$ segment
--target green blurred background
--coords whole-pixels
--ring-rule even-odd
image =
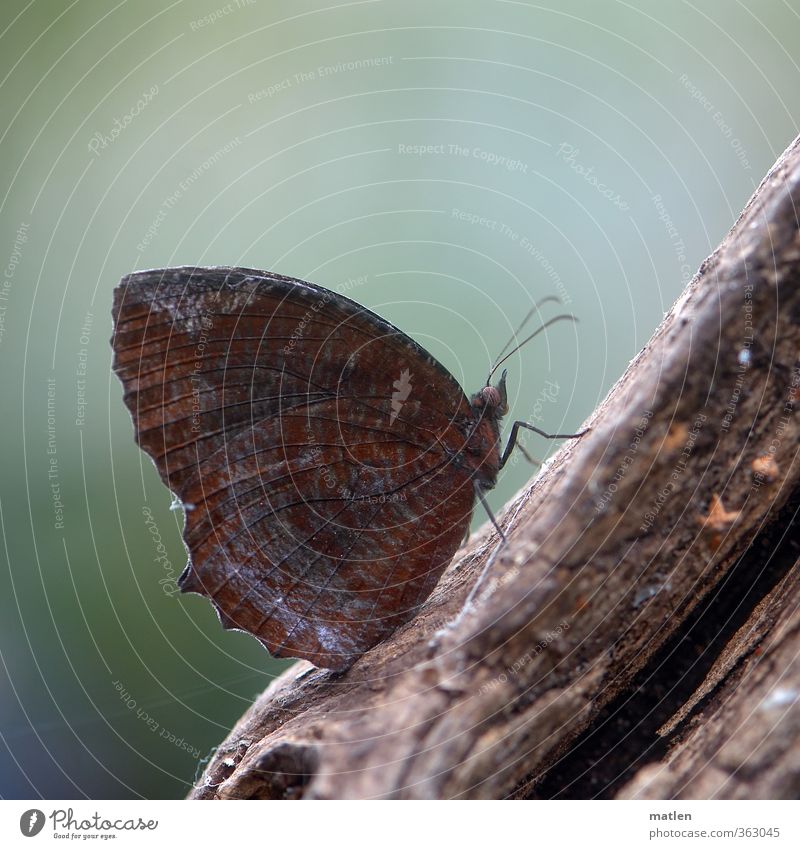
[[[775,0],[622,3],[610,0],[421,2],[374,0],[358,2],[74,2],[4,0],[0,33],[2,188],[0,356],[3,365],[0,586],[0,794],[4,797],[176,797],[184,795],[206,755],[283,665],[271,660],[248,635],[223,632],[207,600],[165,592],[184,564],[180,513],[170,512],[170,496],[136,446],[118,382],[110,375],[110,302],[114,284],[129,270],[181,264],[229,264],[276,270],[343,290],[416,337],[473,392],[484,381],[488,363],[535,298],[558,293],[582,320],[576,328],[561,323],[509,362],[514,417],[537,417],[553,431],[578,427],[647,339],[700,261],[715,247],[764,173],[796,134],[800,106],[800,4]],[[532,474],[523,462],[507,469],[490,501],[498,511]],[[142,509],[149,508],[169,554],[160,564]],[[532,439],[526,444],[541,457],[553,447]]]

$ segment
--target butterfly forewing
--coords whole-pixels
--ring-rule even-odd
[[[146,271],[125,277],[115,292],[114,370],[121,379],[139,445],[152,457],[163,479],[183,503],[186,513],[184,536],[191,560],[181,579],[181,588],[211,597],[225,626],[253,632],[274,655],[303,657],[320,666],[342,669],[413,616],[432,590],[468,528],[474,498],[471,475],[458,461],[470,424],[469,404],[455,378],[406,335],[351,300],[302,281],[247,269],[186,269]]]

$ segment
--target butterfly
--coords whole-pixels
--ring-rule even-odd
[[[484,497],[514,448],[520,426],[557,439],[581,434],[547,434],[525,422],[515,422],[504,451],[500,450],[500,422],[508,410],[505,370],[495,386],[489,382],[469,398],[451,373],[409,336],[348,297],[298,279],[252,269],[183,267],[137,272],[124,277],[114,292],[113,370],[122,382],[124,402],[132,415],[136,438],[185,512],[183,537],[190,559],[178,582],[181,590],[209,597],[224,627],[250,632],[276,657],[302,657],[319,667],[341,671],[416,615],[467,534],[475,502],[481,501],[494,522]]]

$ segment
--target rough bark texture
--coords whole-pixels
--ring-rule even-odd
[[[703,265],[650,340],[587,423],[592,432],[565,447],[505,511],[502,522],[509,537],[473,607],[454,622],[497,539],[489,528],[475,535],[459,553],[420,615],[340,676],[299,662],[268,688],[223,741],[191,796],[195,798],[317,798],[692,797],[794,797],[800,792],[800,587],[798,583],[800,476],[798,442],[800,395],[800,140],[796,140],[769,173],[722,244]]]

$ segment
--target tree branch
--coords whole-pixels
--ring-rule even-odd
[[[799,552],[780,539],[795,525],[800,489],[797,410],[800,405],[800,239],[800,141],[795,140],[761,184],[721,246],[705,262],[649,341],[592,416],[588,436],[564,446],[547,468],[507,507],[502,522],[510,543],[496,559],[474,607],[450,627],[496,541],[486,526],[461,551],[418,617],[340,676],[298,662],[268,688],[220,746],[191,796],[197,798],[489,797],[561,795],[720,796],[775,794],[780,786],[797,789],[800,712],[800,670],[789,668],[800,647],[797,578],[789,572]]]

